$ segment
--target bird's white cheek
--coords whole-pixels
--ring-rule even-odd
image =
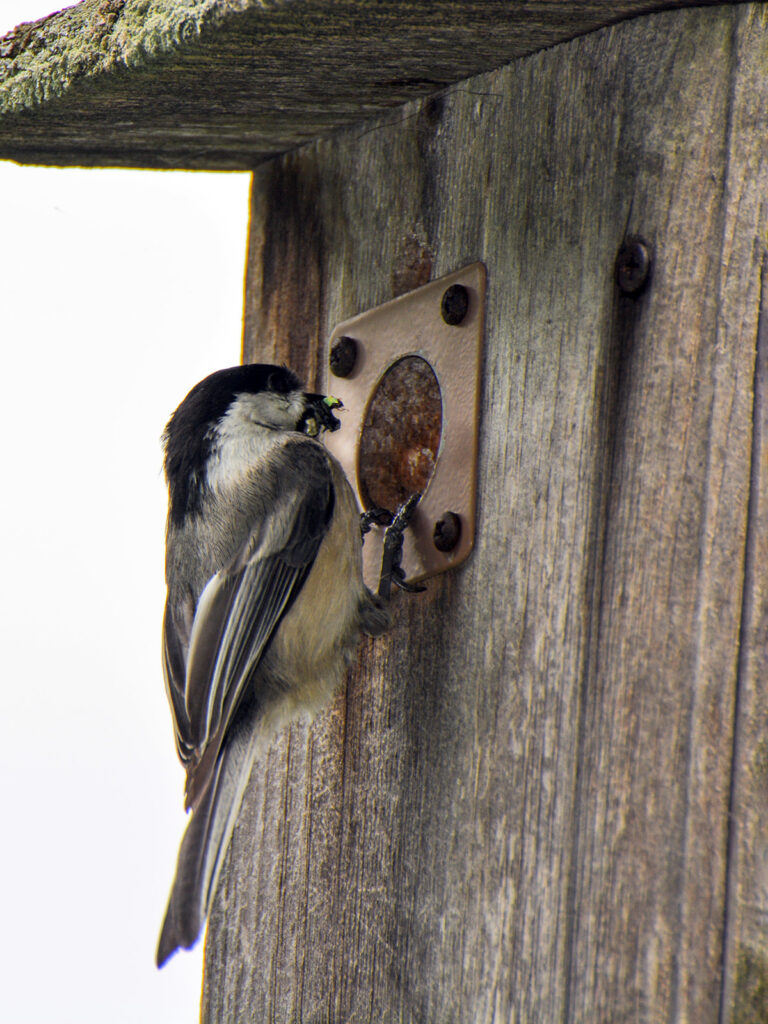
[[[286,431],[293,429],[304,409],[304,397],[298,392],[287,397],[268,393],[239,395],[215,429],[213,447],[207,466],[207,483],[213,489],[226,489],[239,481],[284,441]]]
[[[299,419],[304,411],[305,401],[302,393],[298,391],[287,394],[278,394],[267,391],[253,394],[244,393],[235,399],[223,420],[221,426],[224,430],[244,425],[255,425],[274,430],[294,430]]]

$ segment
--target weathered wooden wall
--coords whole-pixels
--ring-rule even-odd
[[[336,322],[473,260],[485,260],[489,276],[477,543],[470,561],[417,598],[399,598],[395,627],[385,640],[365,644],[346,692],[311,727],[296,725],[278,740],[254,776],[208,932],[203,1014],[205,1021],[400,1022],[752,1022],[768,1020],[768,837],[766,695],[768,520],[768,328],[760,313],[768,234],[768,18],[762,4],[651,15],[550,49],[259,168],[254,180],[245,346],[247,358],[284,360],[316,380],[324,340]],[[623,297],[614,281],[614,258],[627,232],[643,234],[654,249],[652,280],[640,296]]]

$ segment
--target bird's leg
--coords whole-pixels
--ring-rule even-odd
[[[378,595],[382,600],[389,600],[392,584],[410,593],[423,592],[426,588],[406,582],[401,563],[404,531],[410,523],[421,495],[413,494],[398,509],[387,528],[384,535],[383,550]]]

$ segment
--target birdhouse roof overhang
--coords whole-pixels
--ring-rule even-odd
[[[541,49],[632,16],[673,7],[703,5],[676,0],[356,0],[87,0],[37,22],[22,25],[0,40],[0,158],[36,164],[207,169],[249,169],[272,156],[343,127]]]

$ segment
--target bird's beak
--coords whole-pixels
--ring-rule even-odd
[[[339,429],[341,424],[332,411],[343,406],[341,400],[332,396],[305,393],[305,410],[298,424],[298,429],[312,437],[317,436],[324,428],[332,432]]]

